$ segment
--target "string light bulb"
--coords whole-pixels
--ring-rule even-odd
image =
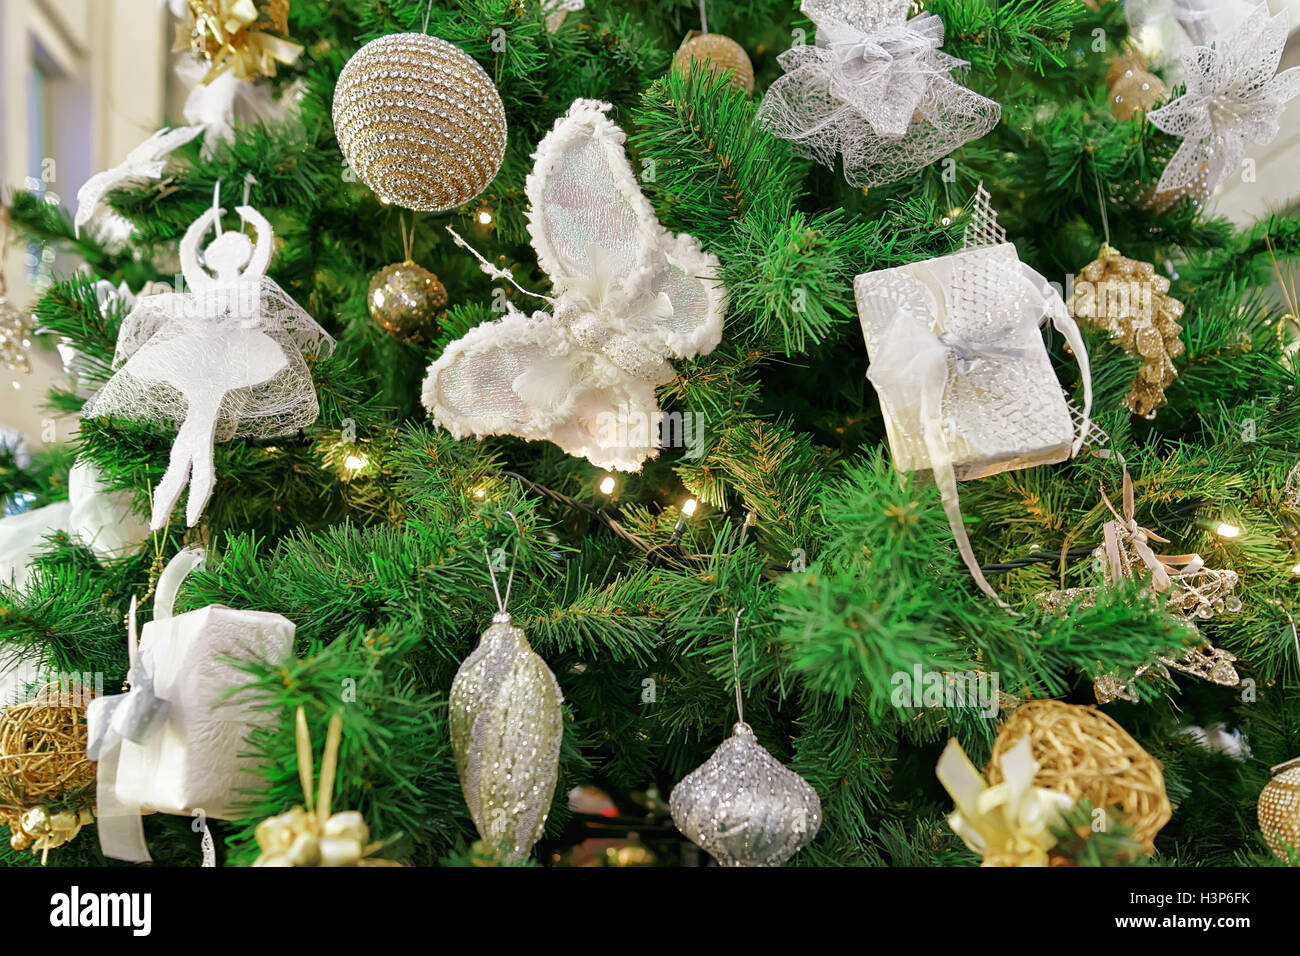
[[[599,487],[601,493],[608,496],[612,494],[615,489],[615,480],[613,476],[607,474],[601,481]]]
[[[478,223],[484,226],[488,226],[492,224],[493,220],[493,216],[490,210],[484,209],[477,214]]]
[[[1300,562],[1291,568],[1291,573],[1295,575],[1300,575]]]
[[[1219,522],[1216,528],[1216,534],[1223,538],[1230,539],[1238,537],[1242,530],[1237,526],[1227,522]]]
[[[681,507],[682,514],[689,518],[693,516],[697,508],[698,504],[695,498],[689,498]]]
[[[355,473],[360,472],[368,463],[368,459],[363,455],[354,453],[346,456],[343,463],[345,468],[349,471]]]

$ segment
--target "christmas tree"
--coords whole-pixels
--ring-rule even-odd
[[[927,866],[1003,863],[1278,865],[1294,853],[1295,809],[1256,819],[1271,768],[1300,756],[1300,646],[1294,620],[1300,557],[1300,396],[1293,359],[1300,219],[1290,207],[1244,229],[1216,215],[1208,195],[1273,135],[1295,76],[1272,79],[1286,26],[1251,10],[1204,37],[1167,15],[1141,34],[1118,2],[1007,0],[846,3],[782,0],[386,0],[257,2],[255,21],[204,19],[209,2],[178,5],[184,57],[246,96],[227,127],[197,122],[112,179],[78,224],[35,190],[10,196],[14,233],[79,255],[87,268],[61,276],[30,305],[37,346],[63,343],[75,374],[47,403],[82,420],[75,442],[25,457],[0,448],[0,491],[14,520],[68,500],[74,459],[120,511],[97,546],[70,524],[41,526],[21,580],[0,586],[0,668],[33,661],[42,675],[99,675],[101,699],[130,686],[129,705],[171,695],[160,721],[200,720],[163,642],[209,642],[215,620],[281,639],[209,650],[246,702],[237,791],[143,816],[143,839],[156,863],[198,866],[208,830],[219,865],[328,860],[347,839],[367,858],[419,866],[575,862],[584,840],[620,840],[608,862],[704,863],[683,832],[724,863]],[[92,714],[89,763],[39,793],[40,767],[0,762],[5,865],[102,865],[109,859],[88,816],[107,774],[140,791],[157,729]],[[1018,770],[1059,818],[1026,843],[1014,813],[976,811],[958,781],[995,786]],[[202,738],[168,757],[193,793],[234,785],[203,778]],[[191,276],[254,269],[267,276],[222,299]],[[128,654],[132,612],[154,659]],[[1133,779],[1098,788],[1121,760]],[[280,817],[313,802],[320,819]]]

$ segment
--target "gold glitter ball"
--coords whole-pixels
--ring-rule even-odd
[[[0,361],[8,370],[29,373],[31,368],[27,352],[30,346],[30,325],[27,315],[4,296],[0,294]]]
[[[1134,51],[1117,58],[1112,62],[1108,75],[1111,109],[1114,116],[1123,121],[1131,119],[1136,113],[1148,111],[1164,98],[1166,90],[1161,80],[1146,69],[1147,64],[1141,54]]]
[[[709,75],[715,76],[733,69],[730,81],[732,86],[749,94],[754,89],[754,74],[752,64],[745,50],[735,41],[725,35],[708,33],[702,34],[693,31],[677,51],[674,58],[674,68],[682,72],[688,72],[692,62],[704,66]]]
[[[1274,854],[1285,861],[1297,860],[1296,854],[1300,854],[1300,758],[1285,765],[1262,790],[1257,807],[1259,827]],[[1292,856],[1287,853],[1287,844],[1291,849]]]
[[[502,100],[488,75],[476,61],[445,40],[422,34],[407,33],[384,36],[367,43],[345,64],[334,93],[333,116],[338,142],[353,171],[382,201],[418,211],[446,211],[480,196],[495,177],[505,153],[507,126]]]
[[[386,266],[375,274],[370,283],[367,299],[369,313],[378,325],[395,338],[405,341],[419,340],[435,323],[438,316],[448,305],[448,293],[437,276],[410,260]]]

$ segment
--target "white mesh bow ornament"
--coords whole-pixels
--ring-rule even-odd
[[[257,230],[256,247],[243,232],[221,232],[220,217],[226,210],[213,206],[189,227],[179,247],[183,273],[189,292],[142,296],[125,319],[119,334],[112,379],[84,406],[83,417],[116,415],[137,420],[180,423],[167,469],[154,494],[151,529],[163,528],[188,480],[187,524],[196,524],[215,484],[213,444],[238,437],[264,439],[293,433],[312,424],[319,414],[316,393],[303,354],[327,356],[334,345],[329,335],[265,273],[271,257],[273,234],[268,222],[250,206],[238,206],[236,211]],[[218,234],[200,253],[198,247],[210,227]]]
[[[795,46],[777,57],[786,74],[770,85],[756,118],[772,135],[792,141],[797,151],[833,169],[837,154],[842,154],[846,181],[859,188],[895,182],[993,129],[1000,117],[1000,105],[957,84],[948,74],[967,63],[939,51],[945,30],[941,18],[926,12],[907,20],[910,0],[805,0],[801,11],[817,24],[816,44]]]
[[[511,307],[505,318],[478,326],[450,345],[430,368],[423,386],[423,403],[437,422],[457,437],[508,434],[526,439],[552,441],[570,455],[586,457],[599,468],[635,471],[658,453],[656,387],[673,379],[669,357],[685,358],[710,352],[720,341],[727,298],[717,276],[719,264],[692,235],[668,233],[639,189],[623,149],[625,134],[604,115],[611,104],[579,99],[539,144],[525,189],[531,206],[528,227],[539,263],[554,285],[553,316],[540,310],[529,316]],[[509,274],[483,263],[488,274],[507,279]]]
[[[1186,93],[1147,115],[1154,127],[1184,139],[1162,174],[1156,191],[1163,192],[1191,186],[1203,177],[1211,190],[1238,169],[1244,156],[1247,142],[1265,146],[1278,136],[1280,117],[1286,103],[1300,93],[1300,67],[1276,73],[1288,32],[1289,18],[1285,12],[1270,17],[1267,4],[1261,4],[1230,34],[1212,46],[1194,46],[1180,54],[1186,78]]]

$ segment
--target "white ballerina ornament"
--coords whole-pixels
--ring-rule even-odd
[[[243,231],[222,231],[215,195],[214,205],[189,227],[179,247],[186,290],[141,297],[122,323],[114,361],[115,375],[86,403],[82,417],[120,416],[137,420],[179,423],[168,467],[153,495],[152,530],[163,528],[188,480],[187,525],[196,525],[215,486],[214,444],[237,438],[266,439],[293,433],[314,423],[320,410],[304,354],[322,358],[332,350],[334,340],[266,274],[272,252],[273,231],[265,218],[247,204],[235,208],[242,220],[255,226],[256,246]],[[217,235],[200,253],[199,244],[212,227]]]

